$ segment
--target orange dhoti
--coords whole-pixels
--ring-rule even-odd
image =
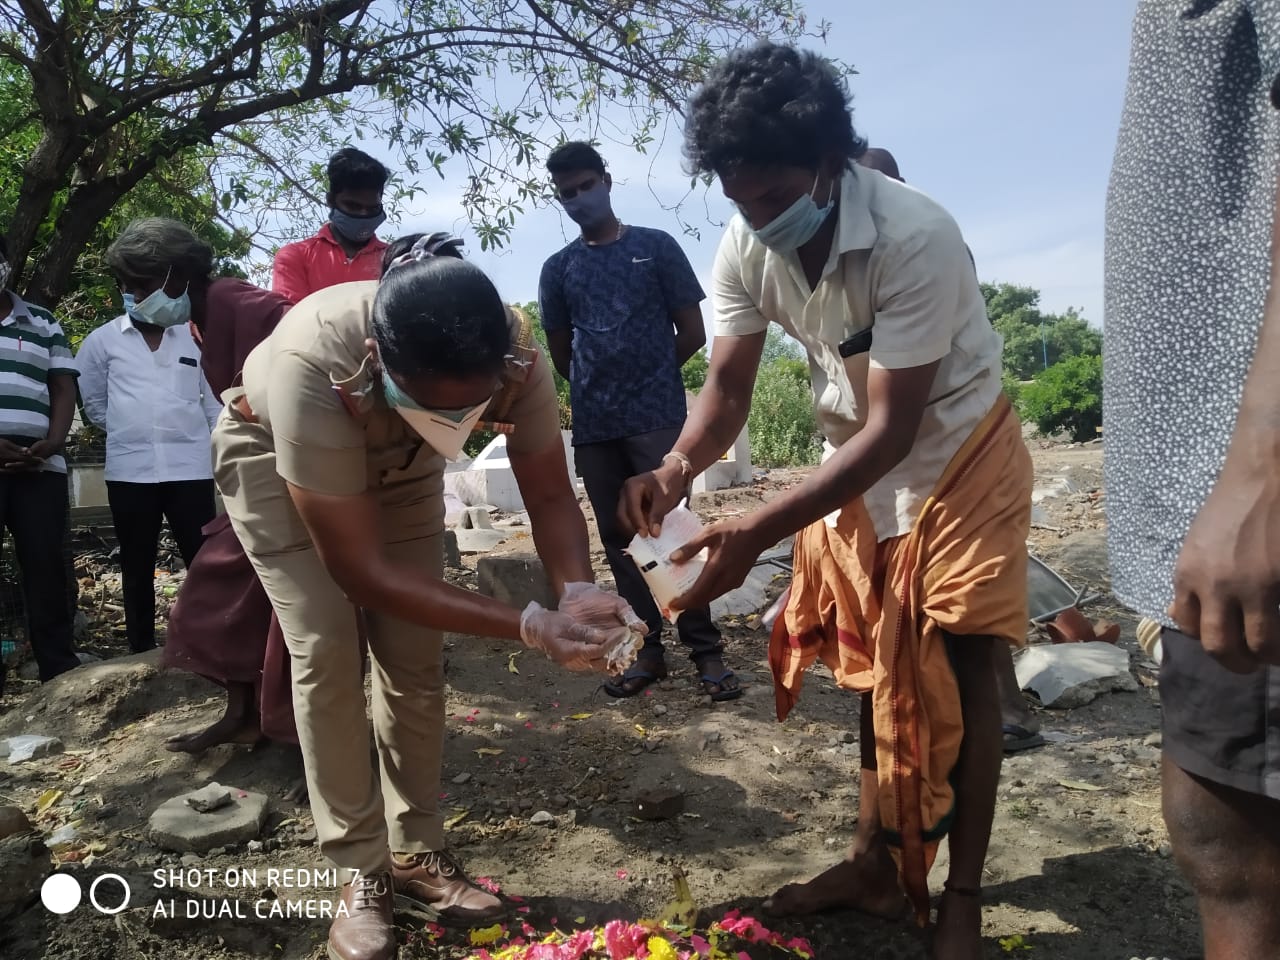
[[[1032,469],[1017,417],[1003,396],[951,461],[909,534],[880,542],[860,498],[842,509],[832,524],[824,519],[804,529],[795,540],[793,584],[773,631],[770,648],[779,720],[785,718],[799,697],[804,671],[820,658],[843,688],[872,693],[880,818],[898,864],[903,886],[922,922],[928,917],[927,875],[952,818],[955,797],[949,779],[956,764],[964,731],[959,694],[944,635],[959,638],[955,656],[964,656],[964,637],[996,637],[1018,646],[1024,642],[1027,622],[1026,575]]]

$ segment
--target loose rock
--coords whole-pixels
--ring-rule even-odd
[[[193,809],[201,813],[211,813],[231,804],[232,800],[231,791],[215,782],[189,794],[184,798],[184,802]]]
[[[0,811],[0,840],[19,834],[31,832],[34,828],[25,814],[18,806],[1,806]]]
[[[531,817],[529,822],[533,825],[544,826],[555,826],[555,817],[548,811],[543,810],[537,812]]]
[[[655,789],[642,792],[636,797],[635,816],[644,820],[662,820],[675,818],[684,811],[685,797],[681,791],[669,789]]]

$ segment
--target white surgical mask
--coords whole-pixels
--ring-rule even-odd
[[[476,406],[454,410],[441,410],[424,408],[401,390],[385,369],[381,372],[384,395],[387,401],[415,432],[437,452],[448,460],[453,461],[459,457],[471,432],[490,402],[491,397]]]
[[[833,201],[835,180],[831,184],[826,205],[819,209],[812,195],[817,188],[819,177],[815,174],[815,180],[810,192],[802,195],[789,207],[767,224],[753,231],[758,240],[767,247],[779,253],[788,253],[798,249],[812,239],[825,222],[834,208]]]
[[[125,311],[134,321],[163,328],[173,327],[188,323],[191,318],[191,302],[186,288],[179,297],[171,297],[165,291],[163,285],[141,301],[137,301],[132,293],[125,292],[122,298]],[[168,274],[164,282],[168,283]]]

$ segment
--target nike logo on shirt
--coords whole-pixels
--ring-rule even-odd
[[[632,264],[637,264],[645,262],[649,262],[654,258],[639,258],[633,257]]]

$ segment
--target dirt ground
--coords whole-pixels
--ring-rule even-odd
[[[857,797],[857,697],[836,689],[825,670],[815,670],[791,719],[776,723],[763,628],[753,618],[726,622],[727,657],[744,681],[745,698],[713,707],[697,691],[692,666],[672,649],[672,676],[641,698],[612,702],[587,678],[561,673],[546,661],[491,640],[449,639],[449,715],[443,790],[451,845],[472,872],[526,898],[530,923],[592,923],[651,915],[671,898],[671,867],[681,865],[708,920],[735,906],[750,912],[781,883],[810,877],[837,859],[853,831]],[[0,803],[22,806],[46,837],[68,821],[79,821],[77,844],[52,856],[83,858],[70,866],[84,884],[108,872],[121,874],[133,888],[128,909],[109,917],[84,905],[63,918],[47,912],[35,897],[50,860],[25,839],[0,843],[0,866],[9,895],[31,905],[0,930],[0,955],[10,960],[187,957],[239,960],[250,957],[321,958],[328,921],[255,916],[255,902],[306,895],[270,882],[268,868],[323,868],[308,810],[279,799],[301,770],[295,752],[278,745],[217,748],[196,759],[162,749],[163,736],[208,724],[221,713],[220,691],[195,677],[158,672],[155,656],[125,657],[111,604],[91,594],[80,602],[93,619],[88,650],[112,658],[42,687],[13,680],[0,709],[0,736],[40,732],[64,738],[65,754],[18,765],[0,764]],[[1040,482],[1065,477],[1071,491],[1041,503],[1032,548],[1073,584],[1101,594],[1086,612],[1121,623],[1141,692],[1107,695],[1074,712],[1040,711],[1049,745],[1005,759],[985,883],[986,956],[1094,960],[1158,957],[1187,960],[1200,952],[1193,904],[1171,861],[1159,809],[1159,707],[1153,666],[1135,646],[1133,620],[1106,595],[1100,445],[1066,446],[1031,441]],[[146,819],[161,802],[210,780],[270,796],[273,810],[261,849],[239,848],[184,858],[156,849],[146,838]],[[845,914],[769,926],[812,939],[818,957],[899,960],[924,957],[924,934],[911,927]],[[797,472],[773,472],[749,486],[704,498],[694,506],[707,519],[748,509],[799,479]],[[684,812],[673,819],[649,822],[634,817],[636,792],[659,786],[684,793]],[[217,870],[213,886],[156,889],[154,870]],[[452,957],[456,950],[429,946],[407,919],[401,957]],[[199,912],[241,909],[247,917],[185,918],[187,898]],[[156,901],[177,900],[176,918],[154,917]],[[932,879],[938,891],[947,868],[945,847]],[[37,806],[49,790],[63,793],[37,818]],[[529,822],[542,810],[554,815],[554,827]],[[109,907],[120,901],[108,884],[98,897]],[[227,886],[228,871],[246,884]]]

